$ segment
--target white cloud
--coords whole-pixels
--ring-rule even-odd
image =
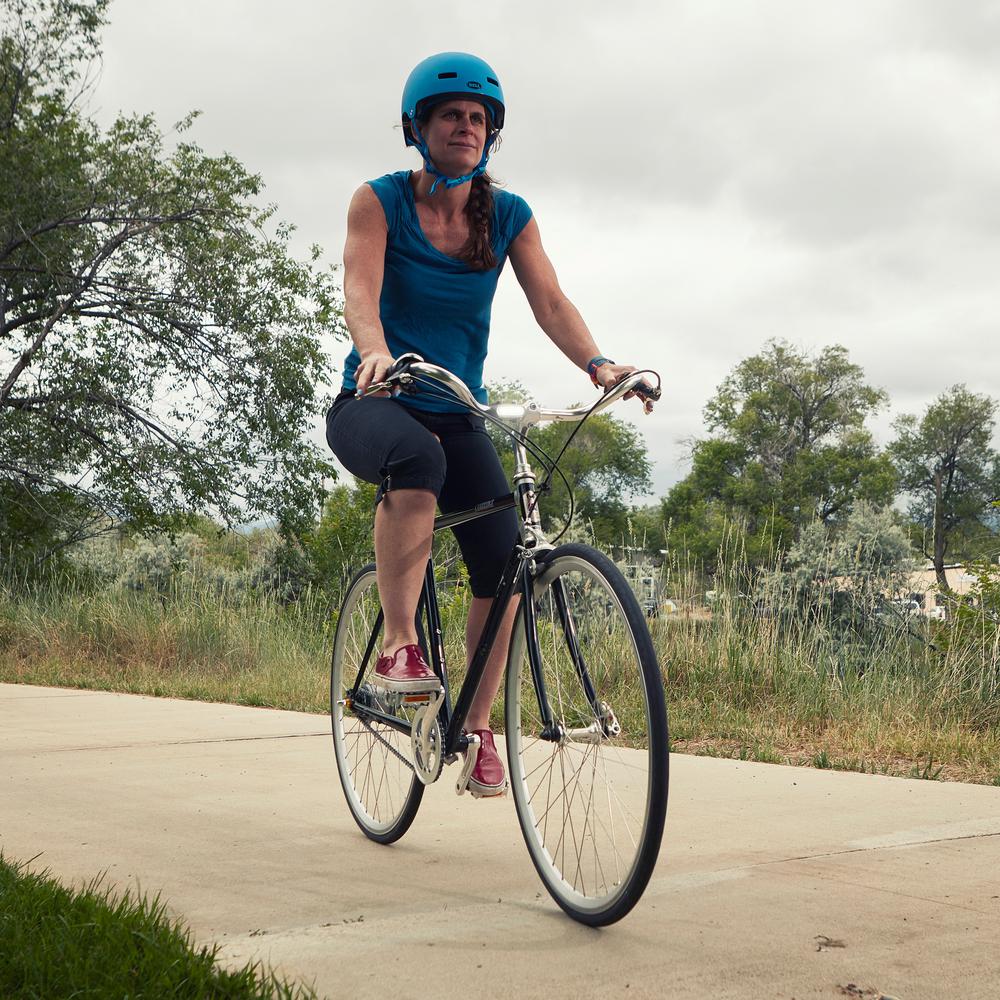
[[[892,413],[919,410],[955,381],[1000,396],[1000,242],[1000,5],[993,0],[874,0],[846,5],[769,0],[747,5],[714,0],[548,3],[499,0],[485,7],[448,0],[428,8],[397,0],[335,5],[299,0],[279,5],[259,0],[176,1],[171,4],[113,5],[98,100],[106,117],[120,109],[155,110],[166,123],[201,107],[195,134],[209,151],[228,150],[263,175],[281,216],[298,224],[302,248],[315,240],[339,259],[349,195],[364,179],[417,163],[396,127],[402,81],[415,61],[442,48],[478,51],[495,66],[505,87],[510,116],[494,171],[533,206],[561,280],[608,354],[662,370],[666,394],[654,417],[636,420],[650,444],[658,493],[684,473],[679,440],[701,432],[701,407],[730,369],[774,335],[807,347],[843,342],[873,382],[889,390],[894,407],[875,424],[884,439]],[[586,396],[589,384],[546,344],[509,272],[497,299],[489,377],[521,377],[539,396],[559,403]]]

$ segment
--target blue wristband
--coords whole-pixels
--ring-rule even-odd
[[[600,384],[595,376],[598,368],[605,364],[615,364],[612,360],[603,356],[596,356],[587,363],[587,372],[592,382],[596,385]]]

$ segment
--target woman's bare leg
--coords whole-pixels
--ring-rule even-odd
[[[375,546],[377,583],[385,619],[383,652],[392,653],[404,645],[416,643],[415,614],[431,548],[437,500],[431,491],[416,489],[401,489],[385,493],[377,508],[375,518]]]
[[[498,691],[506,664],[511,632],[520,597],[516,596],[510,602],[487,662],[486,667],[465,723],[465,729],[469,731],[489,728],[490,712]],[[467,644],[467,660],[471,661],[493,602],[493,598],[472,598],[466,632]]]

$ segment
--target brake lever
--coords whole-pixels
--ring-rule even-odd
[[[402,392],[415,392],[412,378],[405,370],[410,364],[423,362],[423,357],[413,352],[406,352],[395,359],[386,372],[381,382],[371,384],[362,395],[366,396],[385,391],[395,396]]]
[[[371,384],[362,395],[364,396],[375,395],[381,392],[387,392],[394,397],[402,393],[411,394],[418,392],[415,380],[407,372],[398,376],[376,383]]]
[[[644,381],[640,381],[628,391],[644,402],[657,402],[661,397],[662,393],[659,385],[654,386]],[[631,375],[637,374],[635,371],[624,375],[615,383],[605,391],[610,391],[618,386]]]

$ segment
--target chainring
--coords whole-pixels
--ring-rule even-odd
[[[423,784],[428,785],[436,781],[443,770],[443,736],[441,727],[437,717],[438,704],[433,703],[418,709],[414,716],[411,731],[411,747],[414,772]],[[430,727],[426,741],[420,735],[425,723],[425,716],[432,711],[436,717]]]

